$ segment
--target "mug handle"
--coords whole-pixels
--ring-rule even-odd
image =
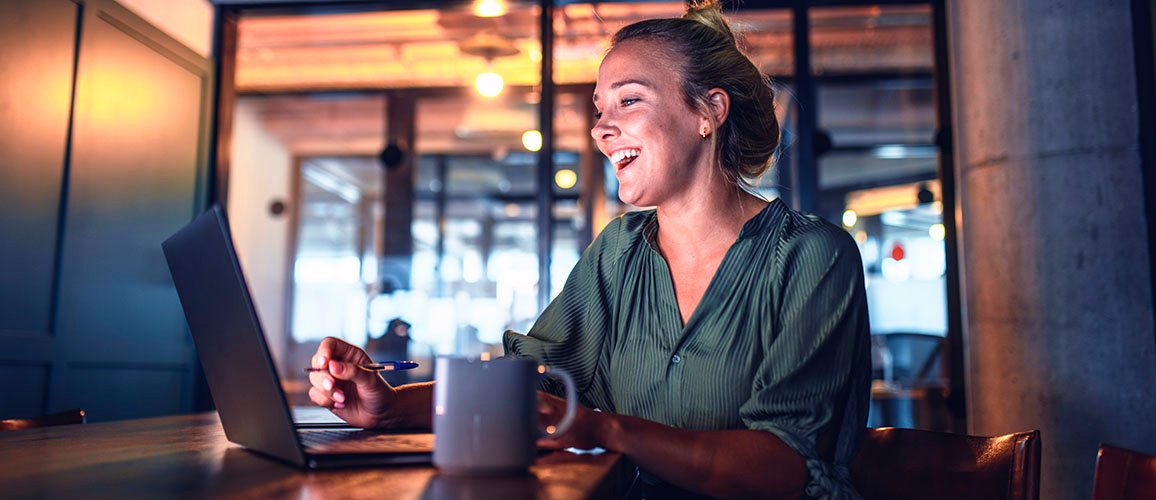
[[[566,398],[566,411],[560,422],[556,425],[555,431],[551,433],[539,428],[540,437],[556,437],[560,436],[568,431],[573,423],[577,408],[577,394],[575,382],[570,374],[562,368],[548,368],[543,373],[544,376],[556,376],[562,380],[565,386]]]

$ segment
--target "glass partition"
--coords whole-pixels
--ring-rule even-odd
[[[816,83],[817,128],[816,133],[820,215],[842,225],[855,237],[864,260],[875,371],[870,425],[949,429],[945,400],[946,380],[940,360],[947,331],[946,260],[938,175],[939,149],[936,143],[936,105],[932,74],[934,60],[930,5],[868,5],[809,9],[813,67]]]

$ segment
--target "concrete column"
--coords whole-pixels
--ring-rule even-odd
[[[1105,442],[1156,453],[1156,341],[1140,160],[1136,90],[1129,1],[1071,0],[948,0],[948,14],[957,170],[965,332],[969,429],[971,434],[994,435],[1035,428],[1042,430],[1043,446],[1041,499],[1090,499],[1098,443]]]

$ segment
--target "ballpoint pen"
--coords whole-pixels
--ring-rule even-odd
[[[385,362],[369,363],[358,365],[360,368],[371,371],[395,371],[413,369],[419,367],[418,363],[411,361],[383,361]],[[327,371],[328,367],[318,368],[309,367],[311,368],[305,368],[304,372],[316,372]]]

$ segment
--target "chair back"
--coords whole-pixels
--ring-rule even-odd
[[[920,499],[935,498],[943,500],[984,499],[1039,500],[1040,432],[1035,430],[995,437],[973,436],[902,428],[868,428],[860,450],[851,467],[852,483],[864,499]]]
[[[1149,455],[1132,450],[1101,444],[1098,456],[1094,482],[1093,500],[1156,499],[1156,456]]]
[[[86,423],[85,412],[79,408],[34,418],[0,420],[0,431],[7,431],[49,426],[79,424]]]

